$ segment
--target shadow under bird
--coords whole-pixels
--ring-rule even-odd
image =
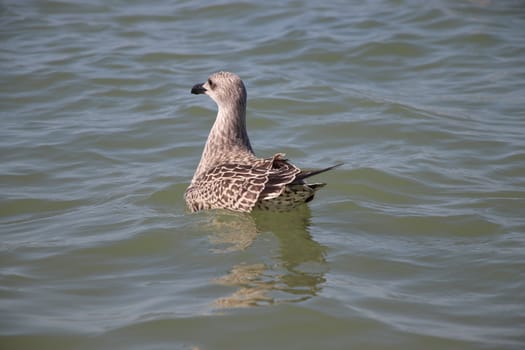
[[[184,195],[187,205],[192,212],[211,209],[226,209],[242,212],[250,212],[254,209],[285,211],[312,200],[316,191],[325,185],[325,183],[306,183],[305,179],[342,165],[338,164],[323,169],[303,171],[286,159],[283,153],[278,153],[269,158],[260,158],[256,157],[251,146],[246,129],[246,113],[247,93],[242,80],[235,74],[228,72],[218,72],[211,75],[205,83],[193,85],[191,94],[206,94],[218,104],[218,114],[208,137],[201,159],[190,184]]]

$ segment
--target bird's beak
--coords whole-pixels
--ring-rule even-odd
[[[207,90],[204,88],[203,84],[197,84],[192,87],[191,92],[193,94],[202,94],[206,93]]]

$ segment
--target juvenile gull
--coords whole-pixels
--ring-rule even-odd
[[[206,94],[218,104],[218,114],[208,137],[201,159],[190,184],[184,196],[188,206],[192,212],[210,209],[226,209],[243,212],[249,212],[256,208],[268,210],[285,211],[312,200],[316,191],[325,185],[325,183],[304,183],[306,178],[332,169],[341,164],[318,170],[303,171],[285,159],[283,153],[278,153],[269,158],[257,158],[252,149],[246,129],[246,106],[247,96],[245,87],[241,79],[235,74],[228,72],[218,72],[211,75],[205,83],[193,85],[192,94]]]

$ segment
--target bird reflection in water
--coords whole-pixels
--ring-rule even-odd
[[[218,254],[250,253],[251,249],[261,250],[257,246],[258,239],[268,233],[277,239],[278,249],[265,249],[262,254],[257,254],[257,261],[253,262],[253,253],[249,262],[241,262],[232,267],[227,274],[214,280],[218,284],[236,288],[232,294],[215,301],[214,305],[219,308],[248,307],[287,302],[296,302],[308,299],[318,294],[325,280],[324,275],[327,269],[325,258],[325,248],[312,239],[309,230],[311,219],[310,209],[306,206],[302,206],[294,210],[283,213],[256,211],[250,214],[219,211],[213,212],[211,224],[213,232],[210,236],[210,241],[213,245],[212,252]]]

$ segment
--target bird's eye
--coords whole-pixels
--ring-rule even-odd
[[[208,84],[210,87],[214,87],[212,86],[214,85],[212,80],[210,79],[208,79]]]

